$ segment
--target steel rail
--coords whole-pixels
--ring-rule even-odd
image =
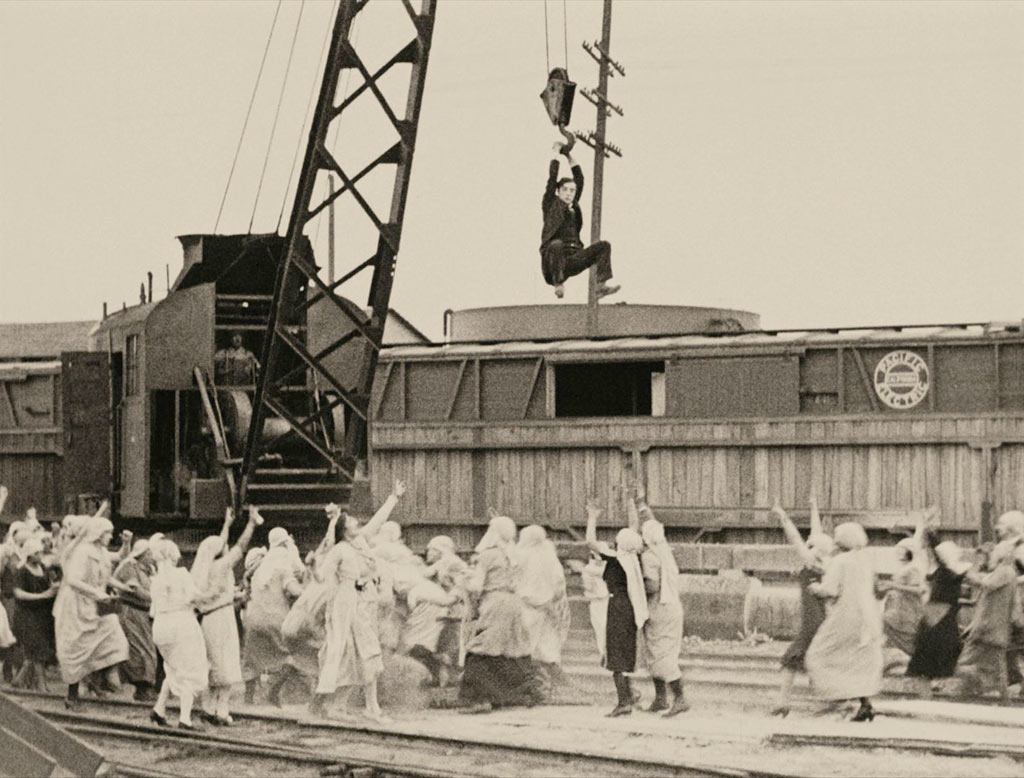
[[[233,714],[239,720],[250,719],[318,730],[343,731],[360,739],[343,741],[355,745],[400,745],[422,758],[414,765],[386,762],[345,754],[319,754],[311,750],[255,741],[247,736],[245,744],[234,738],[201,731],[177,730],[86,714],[33,708],[36,712],[65,726],[71,731],[84,735],[133,739],[178,746],[187,745],[208,746],[222,751],[268,759],[283,759],[323,765],[345,765],[368,768],[392,775],[415,778],[480,778],[485,763],[530,761],[533,766],[555,771],[571,762],[574,775],[583,769],[586,774],[663,776],[675,778],[793,778],[785,773],[653,760],[624,756],[615,756],[585,751],[568,751],[540,746],[516,745],[446,736],[374,729],[338,722],[310,721],[257,714]],[[421,767],[424,755],[439,748],[442,759],[484,757],[486,762],[474,762],[465,770],[445,770],[434,767]],[[126,701],[99,701],[100,704],[118,703],[123,706],[136,706]],[[540,765],[535,763],[545,760],[549,763]]]

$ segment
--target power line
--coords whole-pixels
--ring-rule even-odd
[[[287,183],[285,188],[278,220],[275,232],[279,232],[288,200],[291,185],[303,146],[303,140],[306,134],[307,123],[311,120],[311,111],[313,104],[313,98],[320,80],[320,70],[325,58],[331,29],[330,23],[325,28],[320,55],[309,94],[303,122],[301,127],[298,141]],[[330,18],[334,18],[337,2],[335,2]]]
[[[301,1],[300,7],[290,48],[284,76],[276,108],[271,132],[259,181],[248,230],[251,233],[266,171],[277,126],[292,62],[301,21],[304,10],[305,0]]]
[[[215,223],[214,234],[216,234],[219,227],[219,222],[222,215],[231,181],[234,173],[258,89],[268,54],[271,42],[281,6],[283,0],[278,0],[270,31],[267,40],[250,100],[237,146]]]

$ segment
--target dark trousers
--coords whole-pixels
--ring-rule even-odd
[[[559,240],[554,240],[541,248],[542,272],[546,283],[553,285],[561,284],[567,279],[583,272],[592,266],[596,267],[596,279],[599,284],[607,281],[612,277],[611,258],[611,245],[606,241],[599,241],[588,247]]]

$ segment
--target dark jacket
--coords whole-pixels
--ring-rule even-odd
[[[559,160],[552,160],[549,167],[549,173],[542,201],[542,209],[544,217],[541,248],[560,236],[566,226],[573,232],[578,242],[583,223],[582,215],[579,205],[579,200],[583,191],[584,179],[581,169],[577,164],[572,167],[572,173],[577,189],[571,212],[574,224],[566,225],[564,223],[570,215],[570,211],[556,195],[559,167]]]

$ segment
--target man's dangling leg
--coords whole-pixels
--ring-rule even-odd
[[[603,297],[618,291],[620,287],[607,284],[612,277],[611,260],[611,245],[606,241],[598,241],[592,245],[566,255],[564,271],[567,278],[581,273],[591,267],[595,268],[596,279],[598,286],[598,296]]]

